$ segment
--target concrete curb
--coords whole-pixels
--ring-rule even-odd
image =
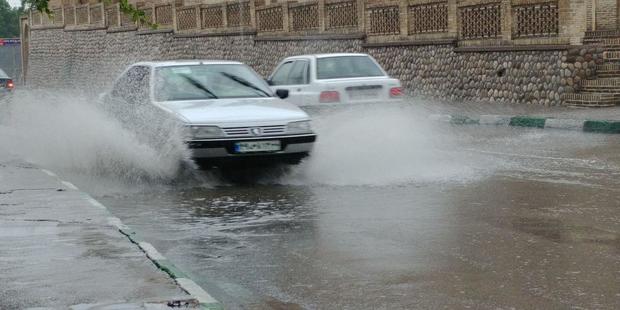
[[[471,117],[459,115],[434,114],[429,116],[430,120],[458,125],[466,125],[470,124],[481,125],[509,126],[548,129],[555,129],[572,130],[595,133],[620,134],[620,120],[590,120],[568,119],[560,119],[548,117],[524,116],[496,115],[482,115],[478,117]]]
[[[170,261],[160,253],[157,250],[154,246],[149,243],[144,241],[137,233],[123,223],[118,217],[114,217],[105,206],[86,193],[80,192],[88,202],[94,207],[102,210],[109,215],[107,219],[108,225],[116,228],[119,232],[127,237],[129,241],[135,244],[144,252],[147,257],[156,267],[170,276],[181,289],[188,293],[194,301],[199,305],[201,309],[208,310],[224,310],[223,306],[190,278]],[[71,190],[81,191],[75,185],[67,181],[62,180],[57,174],[45,169],[39,169],[43,172],[57,179],[66,187]]]

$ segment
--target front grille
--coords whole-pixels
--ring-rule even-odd
[[[268,136],[284,134],[286,131],[286,126],[282,125],[276,126],[267,126],[245,127],[235,127],[223,128],[223,130],[227,136],[232,137],[245,137],[264,136]],[[252,133],[252,128],[258,128],[262,131],[262,135],[256,135]]]

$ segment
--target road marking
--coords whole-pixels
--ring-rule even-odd
[[[98,208],[103,210],[107,210],[107,208],[99,202],[93,198],[89,196],[85,198],[89,201],[89,202],[92,205]]]
[[[74,190],[79,190],[75,185],[67,181],[61,180],[59,181],[67,187]]]
[[[219,303],[203,289],[190,279],[186,278],[177,278],[176,281],[182,289],[195,298],[202,304],[203,303],[209,304],[214,303]]]
[[[147,255],[150,259],[155,260],[163,260],[166,258],[156,250],[154,246],[147,242],[139,242],[138,245]]]
[[[58,176],[54,173],[46,169],[41,169],[41,171],[42,171],[48,175],[53,177],[57,177]]]
[[[127,229],[128,229],[128,227],[122,223],[120,219],[117,217],[113,217],[113,216],[107,218],[108,224],[115,227],[120,230]]]

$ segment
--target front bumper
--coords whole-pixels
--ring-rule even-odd
[[[288,157],[297,154],[305,156],[312,150],[316,138],[316,134],[303,134],[305,135],[285,136],[265,136],[258,138],[239,138],[229,139],[223,138],[219,139],[197,140],[188,141],[187,144],[192,153],[194,159],[240,158],[257,157],[279,157],[277,156]],[[247,141],[270,141],[272,140],[279,140],[281,145],[281,150],[273,152],[235,153],[235,143]]]

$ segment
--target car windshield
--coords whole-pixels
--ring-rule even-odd
[[[229,98],[242,98],[271,97],[272,94],[265,82],[253,71],[249,67],[239,64],[214,64],[202,65],[182,65],[157,68],[155,76],[155,97],[157,101],[202,100],[206,99]]]
[[[317,79],[329,79],[344,78],[365,77],[384,76],[384,74],[380,67],[368,56],[341,56],[339,57],[325,57],[317,59]]]
[[[0,70],[0,78],[4,79],[8,79],[9,77],[1,68]]]

